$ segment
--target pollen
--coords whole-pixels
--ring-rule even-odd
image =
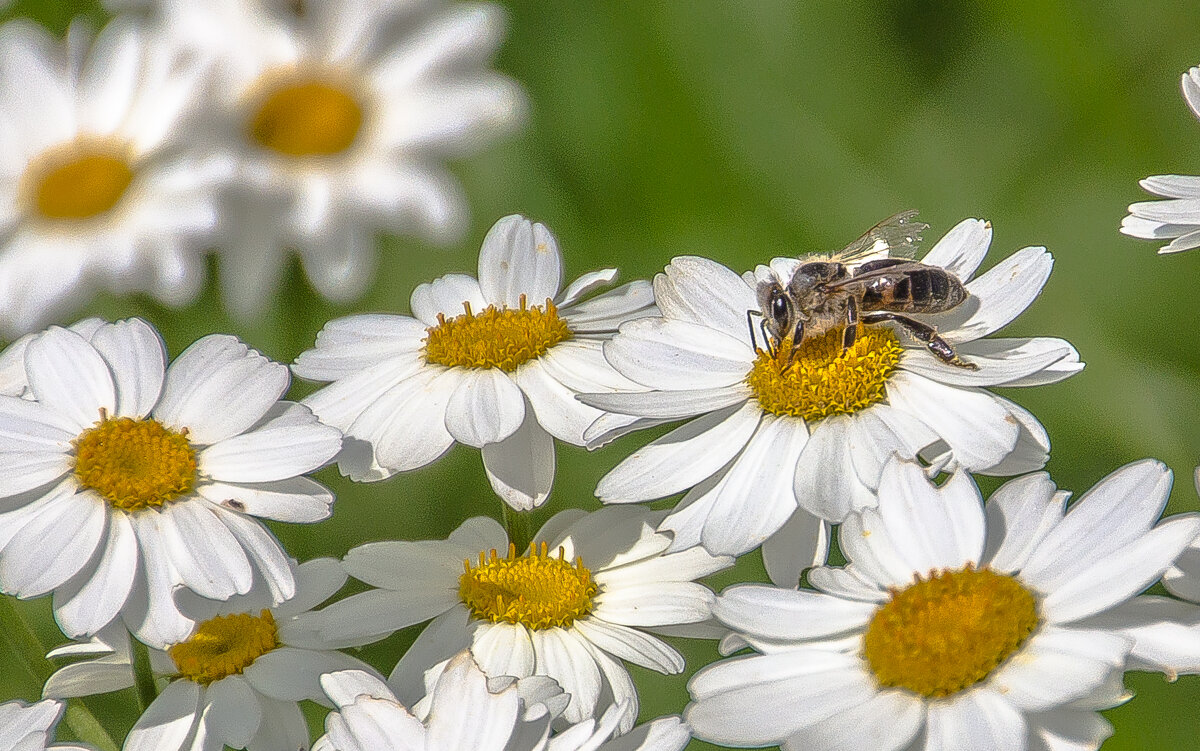
[[[129,512],[160,506],[187,494],[193,489],[197,478],[196,452],[187,440],[186,431],[176,432],[166,428],[153,419],[109,418],[102,413],[102,419],[73,441],[75,460],[74,475],[82,486],[96,491],[115,508]]]
[[[885,328],[868,328],[860,326],[854,344],[844,350],[842,330],[836,329],[804,341],[800,346],[793,349],[787,339],[772,354],[760,349],[746,380],[762,409],[773,414],[815,420],[838,414],[852,414],[884,400],[886,396],[885,383],[896,369],[903,351],[894,333]]]
[[[342,87],[320,80],[302,80],[275,87],[265,94],[250,120],[249,135],[257,143],[265,148],[290,157],[314,157],[334,155],[344,151],[352,145],[360,132],[363,120],[363,111],[358,99]]]
[[[104,214],[117,206],[133,180],[135,173],[125,149],[115,144],[103,142],[81,141],[53,148],[37,157],[31,162],[22,178],[23,190],[27,196],[30,210],[42,218],[52,220],[84,220]]]
[[[598,588],[581,559],[571,562],[564,560],[562,547],[554,557],[548,553],[548,545],[544,542],[538,547],[533,544],[525,555],[517,556],[515,545],[510,544],[507,557],[499,557],[494,548],[488,556],[481,552],[477,566],[472,567],[470,559],[464,562],[465,570],[460,578],[459,595],[475,618],[492,622],[520,623],[533,630],[572,626],[572,622],[591,613]]]
[[[270,610],[265,609],[257,616],[246,613],[218,616],[199,624],[194,634],[187,640],[169,647],[168,652],[181,676],[196,683],[206,685],[235,674],[240,674],[260,657],[280,646],[276,623]]]
[[[519,309],[499,309],[490,304],[483,312],[473,313],[470,304],[464,302],[465,313],[450,319],[439,313],[437,325],[427,330],[425,357],[428,362],[453,367],[480,368],[496,368],[510,373],[526,362],[542,355],[552,347],[571,338],[573,334],[565,321],[558,316],[557,309],[551,300],[547,299],[544,306],[528,306],[522,294]]]
[[[864,640],[864,656],[881,686],[904,688],[929,699],[950,696],[984,680],[1023,645],[1039,624],[1036,596],[1014,578],[985,569],[968,569],[940,572],[892,594],[892,598],[876,612],[868,626]]]

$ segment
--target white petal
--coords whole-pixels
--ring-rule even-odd
[[[549,496],[554,480],[556,461],[553,439],[539,424],[531,409],[526,409],[526,415],[521,427],[501,442],[485,445],[482,449],[482,457],[486,474],[493,489],[506,504],[519,511],[528,510],[543,505]]]
[[[121,512],[109,515],[105,547],[93,571],[85,571],[79,582],[56,590],[54,594],[55,618],[67,635],[76,638],[86,634],[94,634],[114,619],[124,604],[132,588],[137,569],[138,557],[137,542],[127,516]]]
[[[969,469],[988,467],[997,463],[1015,446],[1019,432],[1019,424],[993,395],[981,390],[946,386],[904,371],[894,373],[886,385],[889,403],[928,424],[953,449],[955,461]]]
[[[1200,198],[1200,177],[1175,175],[1162,175],[1148,177],[1139,181],[1139,185],[1150,193],[1167,198]]]
[[[479,285],[486,301],[499,307],[519,308],[522,295],[529,306],[543,305],[557,295],[562,279],[561,257],[556,240],[544,225],[532,222],[518,215],[510,215],[496,222],[484,238],[479,257]]]
[[[744,584],[727,588],[716,601],[714,615],[737,632],[772,640],[795,642],[827,638],[862,631],[878,609],[877,603],[852,601],[805,589],[785,589],[754,584]]]
[[[986,506],[988,541],[984,558],[987,565],[994,570],[1009,573],[1019,571],[1026,566],[1029,556],[1040,546],[1042,539],[1063,519],[1067,494],[1059,492],[1047,473],[1039,472],[1008,481],[989,496]]]
[[[175,681],[164,689],[141,716],[127,737],[123,748],[127,751],[173,751],[184,748],[184,744],[196,720],[200,705],[200,685],[190,681]]]
[[[325,381],[332,381],[351,376],[367,368],[389,360],[395,356],[420,350],[426,333],[426,324],[408,316],[377,314],[360,314],[332,320],[326,323],[318,334],[314,348],[301,352],[292,368],[294,373],[303,378]]]
[[[1027,729],[1022,714],[993,691],[977,689],[965,692],[942,702],[932,702],[928,704],[925,751],[960,751],[963,738],[970,738],[972,751],[1014,751],[1023,748]]]
[[[609,268],[586,273],[571,282],[555,302],[560,310],[571,306],[590,293],[613,282],[618,277],[618,270],[614,268]]]
[[[456,607],[433,619],[405,652],[389,676],[389,683],[400,701],[410,706],[425,695],[424,674],[427,668],[449,658],[471,644],[471,633],[475,625],[470,619],[468,611],[463,607]],[[529,653],[529,667],[526,674],[532,671],[532,649],[530,644]]]
[[[100,327],[92,336],[91,343],[109,364],[115,384],[118,415],[139,418],[145,417],[158,401],[164,380],[166,356],[165,346],[159,334],[145,321],[135,318]]]
[[[620,625],[611,624],[594,617],[577,620],[572,626],[583,637],[599,648],[619,658],[665,674],[674,674],[682,672],[685,664],[683,656],[669,645],[655,637],[637,630]]]
[[[601,689],[601,678],[599,668],[587,650],[577,641],[578,637],[568,630],[557,628],[531,631],[534,648],[537,658],[537,672],[554,678],[571,697],[571,701],[563,716],[568,723],[579,722],[593,716]]]
[[[693,256],[675,257],[654,280],[655,299],[664,317],[675,320],[692,322],[712,327],[731,337],[744,341],[749,340],[747,311],[758,310],[754,289],[731,270],[712,260]]]
[[[731,406],[703,415],[638,449],[602,478],[594,493],[605,503],[649,500],[665,497],[693,486],[715,473],[741,451],[757,428],[762,413],[755,402],[747,402],[739,406]]]
[[[840,523],[847,514],[865,505],[855,503],[856,497],[851,488],[859,484],[848,456],[848,435],[854,418],[846,415],[835,415],[815,422],[808,441],[799,455],[793,477],[795,498],[800,507],[816,517]]]
[[[346,431],[346,435],[368,442],[379,465],[393,472],[414,469],[434,461],[447,451],[454,441],[444,425],[446,405],[461,374],[455,369],[448,370],[426,369],[392,388],[358,417]],[[364,476],[356,471],[347,472],[348,456],[355,445],[348,437],[344,454],[339,459],[339,467],[353,479],[381,479],[372,475]]]
[[[101,408],[111,415],[116,410],[116,395],[110,371],[100,354],[80,334],[58,327],[51,327],[48,331],[33,340],[26,349],[26,368],[31,390],[37,400],[80,427],[90,427],[100,419]]]
[[[963,471],[955,472],[940,488],[931,484],[919,464],[892,459],[884,468],[879,487],[879,512],[897,549],[915,571],[921,573],[978,564],[982,556],[985,538],[985,523],[982,499],[972,479]]]
[[[108,505],[93,493],[71,494],[69,484],[59,488],[60,494],[41,511],[20,528],[4,548],[4,554],[0,558],[0,579],[6,593],[25,598],[44,594],[61,585],[87,565],[107,528]]]
[[[1049,275],[1054,261],[1045,248],[1029,247],[1016,252],[967,285],[967,290],[978,304],[963,304],[964,313],[953,312],[947,315],[947,321],[955,321],[942,324],[942,336],[953,345],[981,338],[1001,328],[1025,310],[1039,294]]]
[[[1018,708],[1030,712],[1046,711],[1092,695],[1113,674],[1122,672],[1132,641],[1119,634],[1096,630],[1073,630],[1043,627],[1005,663],[989,676],[987,683]]]
[[[901,690],[882,691],[862,704],[847,709],[805,728],[782,744],[783,751],[846,751],[850,749],[870,749],[874,751],[893,751],[910,748],[909,744],[923,727],[925,719],[925,703],[916,696]]]
[[[474,313],[482,312],[488,305],[475,278],[461,274],[451,274],[439,278],[430,283],[419,284],[414,290],[410,299],[410,306],[414,317],[430,327],[438,325],[438,314],[451,318],[465,313],[464,302],[469,303]]]
[[[623,322],[637,318],[657,315],[658,311],[654,304],[653,288],[649,281],[637,280],[623,285],[571,307],[560,310],[560,314],[573,332],[583,334],[610,333],[616,331]]]
[[[371,670],[369,666],[350,656],[336,651],[299,649],[289,646],[280,646],[261,656],[243,672],[245,676],[255,690],[269,697],[282,701],[323,700],[324,696],[319,684],[320,674],[349,669]]]
[[[507,675],[522,678],[533,674],[538,671],[537,658],[530,632],[523,624],[496,623],[476,626],[470,644],[472,653],[476,656],[484,670],[491,676]]]
[[[209,335],[195,342],[176,358],[168,368],[163,395],[153,415],[174,429],[188,427],[190,441],[202,447],[243,432],[259,421],[288,387],[289,375],[287,367],[269,360],[229,335]]]
[[[226,745],[233,748],[243,748],[247,746],[256,733],[262,720],[262,708],[255,693],[245,679],[240,675],[233,675],[208,685],[204,698],[212,705],[212,727],[215,732]]]
[[[246,483],[230,484],[219,482],[203,482],[197,486],[196,492],[214,504],[225,507],[231,511],[252,516],[296,523],[308,523],[324,520],[330,516],[334,497],[331,491],[324,486],[306,477],[294,477],[265,483]]]
[[[967,343],[957,348],[959,356],[978,367],[972,370],[947,364],[923,348],[910,348],[906,351],[900,367],[939,382],[957,386],[987,386],[1036,385],[1058,381],[1082,369],[1076,350],[1064,340],[1046,337],[1030,339],[1011,339],[989,338]]]
[[[710,389],[730,386],[743,382],[754,360],[754,351],[744,340],[735,339],[707,325],[662,318],[642,318],[624,323],[615,337],[604,345],[604,357],[622,374],[647,387],[666,390],[691,389]]]
[[[513,689],[492,695],[488,690],[486,677],[467,652],[451,660],[433,692],[426,749],[479,749],[483,751],[499,751],[511,735],[520,711],[519,696]]]
[[[290,599],[295,593],[295,584],[290,563],[279,541],[259,521],[223,509],[217,505],[210,508],[235,537],[265,581],[274,601],[279,602]]]
[[[985,256],[992,240],[992,228],[990,222],[977,219],[966,219],[960,222],[938,241],[922,259],[922,263],[943,267],[964,282],[968,282]]]
[[[200,595],[211,599],[224,600],[235,594],[243,594],[249,591],[252,581],[252,572],[246,555],[236,538],[218,519],[206,503],[193,501],[166,505],[158,516],[157,524],[171,559],[184,584]]]
[[[249,431],[219,441],[201,451],[198,457],[198,466],[203,475],[224,482],[269,482],[282,480],[315,470],[332,460],[341,448],[342,438],[339,430],[320,423],[306,405],[282,401],[272,406],[262,422]]]
[[[1164,672],[1170,681],[1180,674],[1192,674],[1200,672],[1200,607],[1164,597],[1145,595],[1136,597],[1104,613],[1081,622],[1079,627],[1120,633],[1134,641],[1128,669]]]
[[[580,394],[577,398],[584,403],[605,411],[650,418],[675,419],[690,417],[744,402],[751,396],[750,388],[743,384],[738,386],[708,389],[601,394]],[[594,439],[590,428],[584,437],[589,441]]]
[[[517,431],[525,418],[525,399],[520,389],[509,375],[496,368],[468,370],[463,374],[447,403],[445,421],[446,429],[459,442],[475,447],[502,441]]]

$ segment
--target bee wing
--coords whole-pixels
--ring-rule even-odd
[[[832,256],[830,261],[848,264],[876,255],[882,254],[887,257],[906,258],[915,258],[916,245],[921,239],[921,234],[929,225],[915,220],[918,210],[907,210],[888,217],[871,228],[860,237]]]
[[[859,273],[836,282],[826,284],[825,288],[829,290],[843,289],[866,284],[874,280],[882,278],[902,276],[907,273],[921,269],[926,269],[930,267],[916,261],[899,263],[881,268],[868,271],[864,273]]]

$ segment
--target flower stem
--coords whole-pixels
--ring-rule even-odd
[[[43,685],[55,669],[45,657],[46,650],[39,638],[19,612],[15,598],[0,596],[0,642],[6,645],[5,653],[14,657],[36,685]],[[116,751],[119,747],[96,717],[81,701],[73,700],[68,705],[64,715],[64,722],[79,740],[92,745],[104,751]]]
[[[151,666],[148,647],[131,635],[130,642],[135,685],[142,713],[146,710],[157,696],[157,690]]]
[[[501,504],[503,525],[510,543],[514,545],[518,553],[523,553],[528,547],[532,540],[532,536],[528,514],[513,510],[506,504]]]

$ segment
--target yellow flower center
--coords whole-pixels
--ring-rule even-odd
[[[196,483],[197,473],[196,453],[187,440],[186,430],[175,432],[164,427],[153,419],[107,418],[102,411],[102,419],[72,442],[75,449],[75,476],[83,487],[95,490],[115,508],[128,512],[159,506],[189,493]]]
[[[359,134],[363,119],[363,111],[358,99],[344,88],[322,80],[301,80],[275,86],[262,98],[249,122],[249,135],[257,143],[265,148],[290,157],[308,157],[333,155],[348,149]]]
[[[135,173],[125,148],[117,144],[89,139],[71,143],[51,149],[32,160],[22,178],[30,211],[45,219],[56,220],[79,220],[92,218],[113,209],[121,199],[134,178]]]
[[[788,339],[777,348],[774,356],[760,349],[746,380],[762,409],[769,413],[815,420],[837,414],[853,414],[886,398],[885,383],[896,369],[903,350],[893,332],[885,328],[860,326],[855,343],[844,350],[842,330],[837,329],[807,340],[793,351]]]
[[[864,656],[881,686],[904,688],[928,698],[946,697],[979,683],[1023,645],[1039,623],[1036,597],[1013,577],[970,567],[963,570],[939,572],[891,595],[892,599],[878,610],[869,623],[864,639]]]
[[[520,309],[499,309],[491,305],[478,314],[473,313],[469,303],[464,302],[465,313],[450,319],[439,313],[438,325],[427,329],[425,357],[428,362],[452,367],[481,368],[498,368],[506,372],[515,371],[520,365],[543,354],[553,346],[571,338],[572,333],[565,321],[560,318],[552,301],[547,299],[544,307],[527,305],[525,295],[520,295]]]
[[[558,557],[550,557],[544,541],[538,549],[532,544],[526,555],[517,556],[515,545],[510,544],[507,558],[500,558],[494,548],[488,557],[481,551],[478,566],[473,568],[469,559],[465,563],[465,572],[460,578],[459,595],[475,618],[492,622],[520,623],[531,629],[564,628],[591,612],[598,588],[580,558],[573,564],[563,559],[563,549],[559,549]]]
[[[194,634],[187,640],[169,647],[168,652],[181,676],[194,682],[206,685],[232,675],[241,673],[263,655],[280,646],[277,627],[271,611],[263,609],[258,617],[246,613],[218,616],[199,624]]]

